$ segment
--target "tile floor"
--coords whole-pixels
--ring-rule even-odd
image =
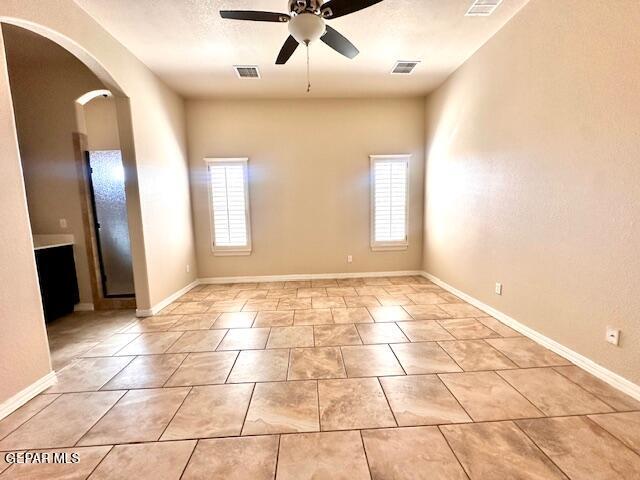
[[[49,325],[53,364],[58,373],[58,383],[0,422],[0,452],[78,452],[80,460],[77,464],[7,464],[1,455],[0,478],[51,479],[333,479],[640,479],[640,404],[421,277],[397,277],[198,286],[153,318],[136,319],[131,312],[78,313]]]

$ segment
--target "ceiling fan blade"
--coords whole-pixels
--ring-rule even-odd
[[[221,17],[227,19],[242,20],[264,22],[270,22],[283,23],[288,22],[291,18],[288,14],[272,12],[257,11],[225,10],[221,10],[220,13]]]
[[[367,8],[381,2],[383,0],[330,0],[324,4],[321,9],[322,16],[327,19],[332,19],[344,16]]]
[[[280,52],[276,61],[276,65],[282,65],[286,63],[290,58],[293,54],[297,48],[299,44],[293,36],[289,36],[285,42]]]
[[[355,58],[359,54],[359,50],[346,38],[330,26],[326,25],[326,33],[320,38],[324,43],[343,55],[351,59]]]

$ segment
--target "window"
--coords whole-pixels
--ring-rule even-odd
[[[205,159],[208,168],[213,246],[214,255],[247,255],[251,253],[251,243],[248,186],[248,159]]]
[[[371,249],[376,250],[405,250],[408,245],[407,233],[408,229],[408,179],[410,155],[389,155],[379,156],[371,156],[371,175],[372,179],[371,200]]]

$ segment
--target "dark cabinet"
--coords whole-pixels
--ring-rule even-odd
[[[55,319],[73,312],[75,304],[79,303],[79,293],[72,245],[59,246],[39,249],[35,251],[36,262],[44,311],[45,321],[48,323]]]

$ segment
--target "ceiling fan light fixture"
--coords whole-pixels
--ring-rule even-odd
[[[307,44],[319,39],[325,34],[326,30],[325,22],[320,16],[310,13],[303,13],[293,17],[288,23],[289,32],[300,44]]]

